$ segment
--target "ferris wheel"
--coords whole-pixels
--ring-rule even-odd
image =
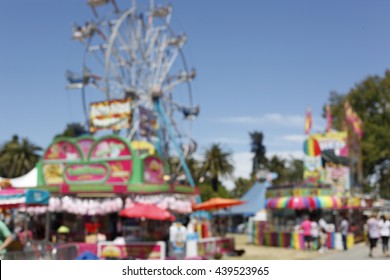
[[[181,164],[191,185],[194,185],[185,162],[184,157],[195,152],[197,144],[191,137],[191,123],[199,113],[199,106],[194,106],[191,84],[196,75],[196,71],[188,68],[183,51],[183,47],[187,38],[185,34],[176,35],[170,25],[173,9],[171,5],[157,5],[154,0],[138,2],[136,0],[119,2],[114,0],[86,0],[93,12],[93,19],[86,22],[82,25],[74,24],[72,30],[72,39],[81,43],[85,49],[81,73],[67,71],[68,89],[77,89],[81,90],[83,108],[87,124],[91,125],[91,110],[88,101],[102,100],[111,101],[131,100],[128,104],[131,114],[129,128],[123,130],[129,140],[147,140],[154,143],[161,156],[166,159],[173,149],[180,160]],[[119,4],[130,6],[122,10]],[[149,125],[145,125],[145,120],[151,121]]]

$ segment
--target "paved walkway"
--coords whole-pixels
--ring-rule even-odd
[[[353,248],[346,251],[330,250],[322,254],[317,251],[304,251],[287,248],[283,248],[253,245],[251,244],[247,244],[246,236],[242,234],[232,234],[228,236],[235,237],[235,245],[236,249],[245,249],[245,254],[240,257],[231,257],[227,256],[223,259],[230,260],[366,260],[375,259],[390,260],[390,258],[384,257],[381,250],[381,246],[379,243],[373,258],[368,257],[369,250],[367,245],[363,243],[357,244]]]
[[[247,244],[247,239],[245,235],[241,234],[232,234],[228,235],[235,238],[235,245],[236,249],[245,249],[245,254],[240,257],[232,257],[226,256],[222,259],[231,260],[302,260],[313,259],[321,255],[316,251],[308,251],[296,250],[288,248],[284,248],[264,246],[259,246],[251,244]]]
[[[386,259],[390,261],[390,257],[385,257],[382,253],[381,244],[378,244],[378,245],[374,252],[374,257],[370,257],[368,256],[369,252],[369,247],[364,243],[361,243],[357,244],[352,248],[346,251],[336,251],[333,253],[322,256],[313,259],[322,260],[375,260],[379,259],[382,260],[386,260]]]

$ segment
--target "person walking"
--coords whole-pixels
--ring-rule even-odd
[[[378,224],[380,231],[381,238],[382,242],[382,250],[384,255],[388,257],[389,255],[389,247],[388,242],[389,244],[390,228],[390,221],[386,219],[386,218],[383,214]]]
[[[311,248],[312,237],[311,232],[311,221],[310,221],[308,216],[305,216],[304,220],[301,224],[300,226],[301,230],[303,230],[304,239],[305,247],[306,250],[310,250]]]
[[[347,237],[349,230],[349,222],[346,216],[347,215],[344,215],[342,220],[340,224],[340,231],[342,236],[342,240],[343,248],[346,252],[347,249]]]
[[[13,236],[11,232],[7,226],[4,222],[0,220],[0,258],[1,260],[6,252],[6,248],[13,242]]]
[[[327,250],[327,241],[328,227],[327,223],[323,217],[321,217],[318,223],[319,223],[320,233],[320,239],[319,252],[322,253]]]
[[[379,239],[379,228],[375,213],[367,220],[367,226],[370,249],[369,253],[369,257],[374,257],[373,252],[376,247],[378,239]]]
[[[319,225],[316,220],[313,220],[311,223],[311,237],[313,249],[318,249],[320,245],[319,239],[320,229]]]

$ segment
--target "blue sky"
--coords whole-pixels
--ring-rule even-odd
[[[184,49],[189,65],[197,69],[198,75],[193,84],[195,102],[201,106],[201,112],[193,127],[193,137],[200,143],[200,153],[212,142],[220,142],[234,152],[237,165],[236,175],[246,175],[250,172],[249,132],[256,130],[264,132],[267,151],[271,154],[294,155],[298,157],[301,153],[304,115],[307,107],[312,106],[314,119],[314,130],[322,131],[325,123],[321,116],[321,110],[332,90],[344,93],[368,75],[382,75],[390,63],[390,16],[390,1],[386,0],[329,0],[325,1],[301,0],[243,0],[239,1],[205,0],[172,0],[173,7],[172,28],[178,33],[185,32],[189,39]],[[0,95],[1,99],[0,144],[15,134],[27,137],[36,144],[46,147],[54,135],[62,131],[67,123],[83,121],[80,93],[65,90],[66,83],[64,72],[68,69],[81,69],[83,46],[71,40],[71,22],[83,23],[94,16],[84,0],[53,1],[47,0],[14,0],[0,2]],[[130,1],[116,0],[121,7],[129,6]]]

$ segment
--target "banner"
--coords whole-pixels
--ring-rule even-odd
[[[348,191],[350,190],[350,171],[348,167],[340,166],[326,166],[325,171],[326,169],[325,175],[326,173],[325,183],[330,184],[332,185],[337,195],[343,195]]]
[[[312,117],[311,108],[308,108],[307,113],[306,111],[305,122],[305,134],[309,135],[310,133],[310,132],[312,125]]]
[[[312,137],[318,141],[321,151],[330,150],[334,150],[335,154],[338,156],[348,157],[347,133],[347,132],[343,131],[339,132],[330,132],[322,134],[312,134],[311,137]]]
[[[164,173],[164,167],[163,163],[161,159],[155,156],[149,156],[144,159],[144,182],[147,183],[156,184],[160,184],[164,183],[163,177]]]
[[[347,122],[351,127],[354,133],[360,138],[363,136],[363,125],[362,121],[355,111],[352,108],[348,100],[347,100],[344,105],[345,115],[345,119]]]
[[[334,193],[332,189],[331,188],[327,188],[321,187],[323,188],[308,187],[304,188],[303,186],[302,188],[296,187],[298,188],[274,189],[267,189],[266,196],[267,199],[271,198],[290,197],[295,196],[299,197],[318,196],[332,196]]]
[[[80,161],[83,156],[82,152],[78,145],[70,140],[63,139],[56,141],[45,151],[43,158],[43,166],[42,164],[43,178],[45,184],[50,185],[64,184],[64,178],[63,174],[67,163],[68,162]]]
[[[157,242],[135,242],[124,244],[116,244],[113,242],[102,242],[98,243],[98,257],[105,258],[126,259],[130,258],[147,260],[146,259],[165,259],[165,242],[159,241]]]
[[[93,133],[99,130],[107,129],[116,130],[127,128],[130,126],[131,118],[131,98],[116,100],[110,100],[99,102],[91,103],[90,108],[90,121],[91,119],[90,127],[90,131]]]
[[[305,156],[304,159],[304,182],[311,185],[317,185],[323,182],[324,180],[324,170],[322,166],[322,163],[321,156]]]
[[[130,179],[132,172],[133,162],[131,149],[126,140],[114,135],[110,135],[99,139],[95,139],[87,137],[82,137],[78,139],[59,139],[49,146],[44,155],[42,168],[43,174],[43,179],[45,184],[51,186],[67,184],[69,185],[86,184],[99,184],[126,185]]]

